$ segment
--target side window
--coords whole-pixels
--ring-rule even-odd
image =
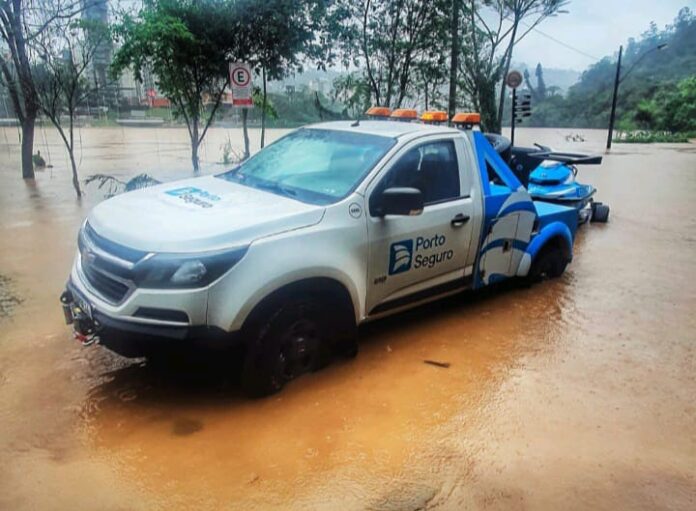
[[[423,144],[410,150],[400,157],[378,186],[372,196],[377,196],[385,189],[393,187],[409,187],[419,189],[422,193],[426,205],[460,197],[460,182],[459,169],[454,142],[449,140]]]

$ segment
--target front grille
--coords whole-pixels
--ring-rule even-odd
[[[123,301],[134,287],[133,278],[133,266],[148,255],[147,253],[126,247],[99,236],[90,225],[86,224],[78,239],[80,251],[82,272],[85,279],[95,293],[99,294],[106,300],[112,303],[117,304]]]
[[[85,276],[93,289],[106,298],[109,302],[117,303],[123,300],[126,296],[130,288],[125,283],[118,281],[95,268],[93,264],[86,263],[83,259],[82,269]]]
[[[147,252],[134,249],[114,242],[103,237],[96,233],[89,223],[86,223],[83,232],[87,239],[95,246],[114,256],[126,261],[133,263],[137,262],[147,255]]]

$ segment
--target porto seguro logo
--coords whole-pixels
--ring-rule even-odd
[[[392,244],[390,248],[389,275],[394,275],[408,271],[411,267],[413,248],[413,240],[403,240]]]

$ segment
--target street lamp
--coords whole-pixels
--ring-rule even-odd
[[[606,148],[610,150],[611,146],[614,128],[618,91],[619,85],[647,55],[655,51],[661,50],[667,47],[667,43],[662,43],[642,54],[633,64],[623,76],[621,76],[621,65],[623,49],[623,46],[620,46],[616,71],[613,93],[612,106],[611,110]]]

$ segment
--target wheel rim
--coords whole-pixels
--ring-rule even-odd
[[[313,369],[316,363],[320,339],[318,326],[312,321],[302,317],[293,323],[281,339],[278,355],[278,359],[277,374],[280,380],[287,381]]]

